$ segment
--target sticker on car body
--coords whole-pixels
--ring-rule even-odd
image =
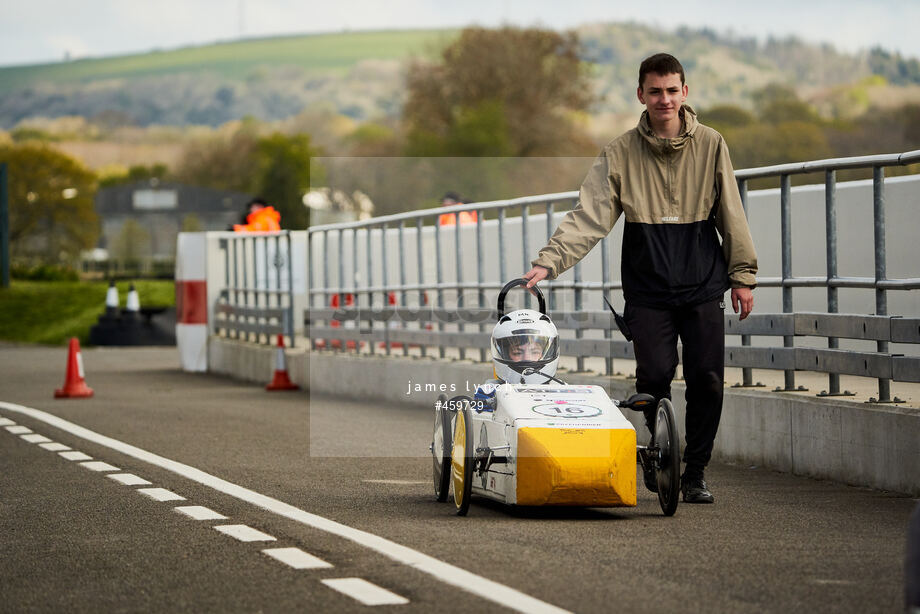
[[[584,418],[597,416],[602,414],[603,410],[597,407],[580,404],[570,404],[547,403],[533,406],[532,411],[539,414],[552,417],[577,418]]]

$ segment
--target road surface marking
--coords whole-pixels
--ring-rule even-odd
[[[39,448],[40,447],[46,450],[53,451],[59,451],[70,450],[71,448],[61,443],[52,442],[48,443],[40,444]]]
[[[28,434],[20,435],[22,439],[30,443],[44,443],[51,442],[51,439],[43,435],[35,433]]]
[[[306,552],[296,547],[289,547],[285,548],[275,548],[262,550],[263,553],[295,569],[313,569],[332,568],[333,565]]]
[[[568,614],[568,611],[487,578],[480,574],[468,571],[382,537],[363,531],[306,511],[281,501],[235,484],[200,470],[95,432],[46,412],[16,404],[0,401],[0,408],[26,415],[88,441],[104,446],[131,457],[167,470],[195,482],[286,518],[348,540],[429,575],[440,581],[507,608],[528,614]]]
[[[88,462],[81,462],[80,465],[90,470],[98,472],[119,471],[119,468],[105,462],[99,461],[90,461]]]
[[[141,488],[136,491],[139,492],[157,501],[161,501],[162,502],[167,501],[186,500],[185,497],[181,496],[166,489],[160,488]]]
[[[70,451],[66,452],[59,452],[60,456],[68,460],[73,461],[83,461],[92,459],[92,457],[82,452],[78,451]]]
[[[132,486],[139,485],[150,485],[151,482],[136,475],[128,473],[119,473],[117,474],[108,474],[107,477],[116,481],[124,485]]]
[[[15,422],[7,418],[0,418],[0,426],[15,425]]]
[[[408,485],[429,484],[431,480],[427,481],[412,481],[408,480],[388,479],[368,479],[361,482],[377,484],[394,485]]]
[[[11,426],[6,426],[6,430],[13,434],[19,434],[30,433],[33,431],[29,428],[24,426],[16,425]]]
[[[227,517],[204,506],[181,506],[173,508],[174,510],[196,520],[225,520]]]
[[[243,542],[264,541],[276,541],[276,538],[272,536],[252,528],[245,525],[221,525],[212,527],[216,530]]]
[[[321,580],[322,583],[368,606],[407,604],[409,600],[360,578],[342,578],[338,579],[327,579]]]

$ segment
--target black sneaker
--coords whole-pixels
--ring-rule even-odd
[[[695,503],[710,504],[714,502],[714,498],[702,476],[697,477],[689,476],[682,476],[681,483],[681,488],[683,495],[683,501],[686,503]]]

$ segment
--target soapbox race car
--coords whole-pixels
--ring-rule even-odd
[[[674,514],[678,505],[680,458],[675,412],[669,400],[663,398],[656,408],[653,439],[648,446],[637,445],[636,431],[620,409],[642,411],[656,402],[650,394],[636,394],[623,401],[612,401],[600,385],[569,385],[554,376],[558,357],[558,335],[547,314],[544,296],[535,286],[540,311],[520,310],[505,315],[504,300],[509,289],[527,284],[523,278],[506,283],[498,295],[498,322],[493,332],[492,349],[497,378],[478,387],[475,397],[441,395],[435,405],[432,444],[434,490],[438,501],[446,501],[451,490],[458,515],[467,515],[473,494],[516,506],[628,507],[637,505],[637,462],[643,469],[646,483],[654,477],[650,490],[656,485],[660,506],[666,517]],[[510,361],[504,349],[528,335],[531,341],[544,338],[542,359],[516,360],[512,350]],[[509,329],[504,336],[499,329]]]

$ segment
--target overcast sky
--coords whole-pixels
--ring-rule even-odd
[[[624,2],[617,0],[269,0],[0,0],[0,65],[60,61],[68,52],[72,58],[124,54],[254,36],[350,30],[443,27],[457,27],[473,24],[492,26],[504,24],[566,28],[588,23],[633,20],[670,29],[682,25],[694,27],[706,26],[740,35],[757,37],[795,35],[812,42],[829,42],[840,50],[855,51],[878,45],[911,56],[920,57],[920,37],[916,32],[920,19],[920,3],[916,0],[791,0],[749,1],[659,0],[652,2]]]

